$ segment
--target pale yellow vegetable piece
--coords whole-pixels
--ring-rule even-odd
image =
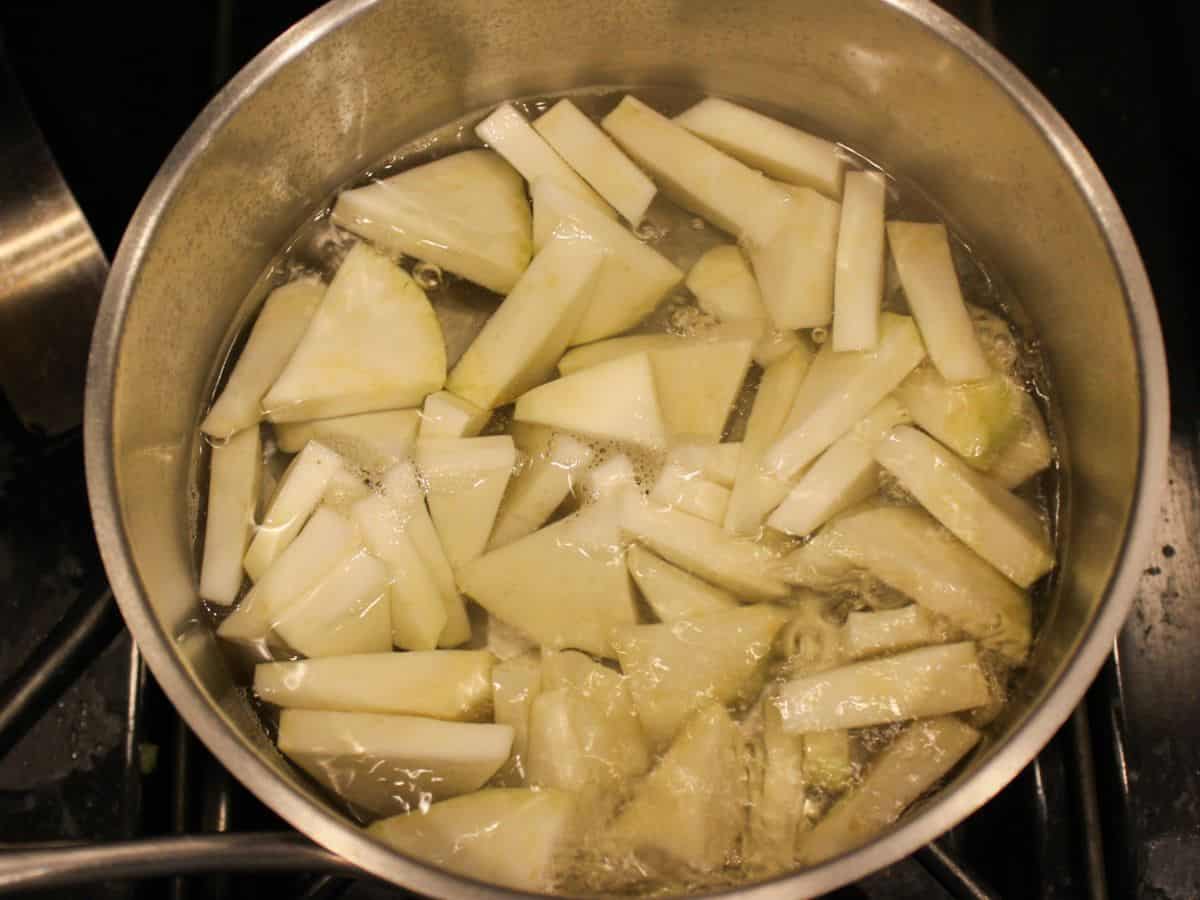
[[[446,389],[482,408],[491,409],[505,404],[549,378],[591,302],[595,281],[605,254],[600,247],[578,240],[552,240],[535,257],[513,289],[489,319],[447,377]]]
[[[331,215],[332,221],[394,255],[403,254],[423,260],[503,295],[513,288],[531,258],[531,217],[523,181],[516,171],[491,150],[466,150],[339,194]]]
[[[779,436],[766,451],[763,466],[769,472],[788,479],[805,467],[865,416],[917,366],[926,353],[913,321],[908,317],[887,313],[881,316],[881,341],[875,350],[837,353],[827,344],[818,353],[796,396],[793,406]]]
[[[603,462],[586,471],[581,478],[580,493],[580,500],[585,503],[592,503],[621,494],[628,488],[637,488],[636,474],[632,460],[624,452],[610,456]]]
[[[649,496],[650,500],[659,505],[679,510],[719,525],[723,522],[727,510],[730,493],[728,489],[685,469],[676,463],[668,462],[662,468]]]
[[[937,616],[921,605],[916,603],[896,609],[872,611],[853,611],[848,614],[842,637],[842,646],[849,657],[856,659],[932,644],[945,643],[953,638],[955,631],[946,619]]]
[[[1054,552],[1041,519],[1035,508],[983,474],[974,471],[952,452],[915,428],[901,425],[876,447],[876,457],[927,510],[961,540],[1021,587],[1027,587],[1054,567]]]
[[[370,834],[404,854],[457,874],[523,891],[545,893],[554,888],[557,861],[570,845],[575,814],[575,800],[565,791],[491,788],[435,804],[424,812],[414,812],[374,822],[368,829]]]
[[[563,159],[511,104],[503,103],[474,129],[478,137],[498,153],[530,183],[544,178],[556,181],[604,214],[615,218],[615,212]]]
[[[918,326],[931,360],[945,379],[953,383],[987,378],[992,372],[983,351],[969,313],[966,308],[951,255],[947,232],[944,225],[893,221],[887,224],[887,237],[909,307]]]
[[[773,870],[792,866],[798,832],[805,823],[805,793],[806,785],[804,736],[784,733],[778,708],[765,696],[762,705],[761,787],[756,797],[752,793],[748,822],[748,833],[745,848],[750,862]]]
[[[222,392],[201,424],[201,430],[212,437],[222,440],[261,421],[263,417],[261,401],[296,349],[325,293],[325,286],[317,279],[301,279],[275,289],[267,298],[256,319],[250,335]]]
[[[785,730],[792,734],[854,728],[947,714],[987,704],[993,697],[972,641],[917,649],[887,657],[859,662],[789,681],[780,689],[779,702]]]
[[[273,624],[275,633],[293,650],[310,658],[391,651],[392,631],[388,590],[389,574],[386,567],[363,549],[330,572],[303,598],[285,609]]]
[[[742,446],[742,442],[725,442],[710,448],[701,469],[703,475],[710,480],[727,488],[732,488],[736,478]]]
[[[453,722],[421,717],[286,708],[281,714],[277,744],[281,752],[320,783],[358,808],[380,817],[422,807],[426,803],[476,791],[494,775],[509,756],[513,733],[508,725]]]
[[[686,278],[686,286],[696,297],[700,308],[721,321],[759,321],[767,318],[767,312],[754,274],[741,249],[733,244],[720,244],[705,252],[690,269]]]
[[[597,245],[605,251],[606,256],[596,280],[591,301],[570,340],[571,345],[583,344],[626,331],[646,317],[683,278],[683,273],[664,256],[618,223],[600,214],[557,182],[543,179],[533,183],[531,190],[534,207],[534,242],[539,250],[552,240],[578,240]]]
[[[618,497],[589,506],[573,515],[465,564],[457,573],[460,588],[493,615],[524,632],[546,648],[574,647],[601,656],[612,656],[608,638],[611,627],[636,621],[632,586],[623,562],[620,537]]]
[[[796,332],[788,330],[780,330],[767,327],[755,346],[754,355],[755,362],[765,369],[799,348],[807,351],[808,345],[800,340]]]
[[[787,204],[787,193],[760,173],[721,152],[632,96],[626,96],[600,124],[634,160],[652,175],[665,194],[682,206],[736,237],[744,236],[756,242],[767,241],[778,227]]]
[[[733,594],[710,584],[663,560],[639,545],[633,545],[627,552],[627,565],[640,591],[660,621],[667,622],[704,616],[732,609],[738,605]]]
[[[1054,458],[1054,453],[1043,417],[1037,403],[1029,393],[1023,391],[1020,398],[1022,423],[1016,436],[994,457],[988,470],[989,475],[998,483],[1009,489],[1015,488],[1050,466]]]
[[[278,448],[286,453],[300,453],[310,441],[317,441],[336,451],[348,461],[371,473],[379,473],[409,457],[417,434],[420,415],[415,409],[366,413],[305,422],[277,423],[272,426]]]
[[[952,716],[917,722],[907,728],[874,760],[861,785],[843,798],[798,844],[799,858],[810,865],[858,847],[870,840],[899,818],[903,811],[945,776],[979,741],[980,733]]]
[[[611,826],[611,836],[652,861],[664,855],[673,866],[696,872],[711,872],[724,866],[743,833],[748,796],[745,772],[745,753],[738,729],[723,707],[712,702],[692,715],[659,763],[636,788],[631,799]]]
[[[446,374],[446,356],[442,333],[430,303],[417,283],[391,260],[366,245],[358,244],[350,251],[336,273],[295,352],[262,401],[267,417],[274,422],[299,421],[411,406],[421,403],[425,395],[442,387]]]
[[[254,525],[263,466],[259,428],[254,426],[237,433],[225,443],[212,448],[203,557],[198,594],[202,599],[224,606],[233,604],[241,587],[243,579],[242,560]]]
[[[833,348],[836,352],[870,350],[877,346],[879,335],[879,314],[883,296],[885,268],[885,224],[886,182],[881,174],[869,171],[847,173],[845,180],[837,243],[833,325],[831,337]]]
[[[491,415],[490,410],[480,408],[469,401],[443,390],[427,396],[419,416],[420,422],[418,435],[421,440],[433,438],[467,438],[477,436],[487,423]]]
[[[568,99],[562,99],[533,122],[533,127],[575,171],[634,227],[638,225],[656,193],[654,184],[616,145],[601,129]]]
[[[514,736],[509,760],[499,776],[509,787],[527,784],[528,764],[528,741],[530,726],[530,716],[533,704],[541,692],[541,668],[537,653],[526,653],[495,665],[492,670],[494,722],[512,727]]]
[[[843,790],[853,780],[856,770],[849,731],[843,730],[832,730],[792,736],[802,741],[804,754],[804,773],[809,782],[831,792]]]
[[[785,610],[767,604],[733,609],[700,617],[648,625],[627,625],[613,630],[612,642],[623,671],[628,677],[633,700],[646,733],[657,745],[669,742],[688,715],[710,701],[728,703],[751,696],[759,687],[775,637],[788,618]]]
[[[624,357],[567,375],[529,391],[518,399],[514,411],[514,418],[592,437],[626,442],[650,449],[664,447],[667,437],[650,360],[645,353]]]
[[[720,98],[708,97],[677,116],[674,121],[726,153],[771,176],[791,184],[813,188],[835,198],[841,193],[843,163],[835,144],[755,111]]]
[[[506,434],[472,438],[440,438],[418,441],[415,461],[428,487],[429,509],[451,566],[455,568],[480,555],[486,546],[506,488],[516,463],[516,451],[512,438]]]
[[[838,203],[809,188],[787,188],[790,203],[779,227],[766,241],[745,240],[744,244],[753,267],[767,312],[775,327],[781,329],[808,328],[829,325],[833,315],[834,278],[840,211]]]
[[[381,652],[259,664],[254,673],[254,691],[260,699],[281,707],[418,716],[460,721],[476,721],[488,718],[492,703],[492,655],[485,651],[437,650],[402,652]]]
[[[652,354],[660,350],[668,350],[679,345],[686,343],[688,339],[670,334],[639,334],[616,337],[572,348],[559,360],[558,369],[562,375],[569,375],[594,366],[641,353]]]
[[[486,649],[499,660],[506,661],[525,655],[536,654],[538,644],[518,628],[508,624],[494,615],[488,614],[484,625]]]
[[[487,548],[493,550],[527,535],[543,525],[570,494],[583,469],[591,462],[594,452],[591,447],[565,434],[555,434],[545,454],[534,457],[510,484],[502,502]]]

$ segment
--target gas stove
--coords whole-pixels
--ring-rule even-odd
[[[1184,254],[1182,187],[1195,175],[1195,150],[1175,121],[1200,92],[1197,65],[1184,44],[1197,25],[1195,8],[1174,0],[1147,14],[1135,5],[948,0],[943,4],[1006,53],[1061,111],[1097,159],[1130,220],[1155,288],[1171,369],[1173,419],[1170,482],[1160,513],[1158,550],[1146,561],[1136,606],[1087,699],[1035,761],[989,804],[932,846],[832,896],[856,900],[936,898],[1200,897],[1200,673],[1191,641],[1200,635],[1200,399],[1195,358],[1195,265]],[[0,767],[0,893],[43,887],[47,897],[132,898],[397,898],[407,892],[372,881],[297,835],[238,784],[194,738],[146,672],[107,591],[88,517],[79,430],[48,438],[27,432],[0,397]],[[10,0],[0,8],[3,53],[103,249],[111,256],[142,192],[178,137],[217,89],[266,43],[317,4],[282,0],[270,4],[219,0],[149,8],[132,24],[107,6],[56,0]],[[73,886],[53,886],[71,866],[86,880]],[[41,876],[29,874],[33,859],[45,866]]]

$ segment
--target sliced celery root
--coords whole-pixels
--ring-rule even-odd
[[[234,603],[243,581],[243,559],[255,520],[263,465],[259,428],[254,426],[237,433],[225,443],[212,448],[206,523],[199,591],[200,598],[227,607]]]
[[[879,337],[879,312],[883,297],[885,264],[885,222],[886,182],[880,173],[866,171],[848,173],[845,178],[837,242],[834,290],[834,310],[831,344],[836,352],[874,349]]]
[[[723,589],[710,584],[658,557],[639,545],[633,545],[627,551],[627,565],[641,593],[659,620],[665,622],[708,615],[736,608],[737,601],[734,595]]]
[[[420,415],[416,410],[389,410],[377,412],[291,423],[275,423],[272,427],[278,448],[286,453],[300,453],[310,441],[318,441],[341,455],[348,461],[370,473],[379,473],[408,458],[418,431]]]

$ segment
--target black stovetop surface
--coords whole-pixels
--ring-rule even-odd
[[[1200,639],[1200,397],[1197,386],[1196,268],[1190,246],[1195,147],[1186,128],[1200,93],[1200,69],[1192,49],[1199,14],[1183,0],[1152,5],[949,0],[943,4],[991,40],[1033,80],[1081,136],[1116,191],[1148,266],[1164,328],[1173,383],[1171,480],[1159,521],[1159,547],[1146,562],[1136,607],[1083,709],[1014,783],[942,842],[1002,898],[1137,897],[1171,900],[1200,897],[1200,667],[1194,647]],[[316,5],[310,2],[210,0],[133,9],[60,0],[10,0],[0,5],[0,32],[33,110],[104,249],[112,255],[138,199],[171,147],[219,86],[269,40]],[[284,826],[223,771],[188,732],[142,668],[126,634],[113,622],[95,640],[82,671],[60,672],[65,688],[49,706],[0,737],[0,844],[53,840],[110,840],[178,831],[276,829]],[[88,518],[79,434],[47,440],[24,433],[0,397],[0,692],[72,605],[84,604],[104,587]],[[93,885],[44,897],[398,897],[403,893],[375,884],[301,874],[281,876],[244,875]],[[911,858],[842,891],[837,897],[896,900],[951,896]]]

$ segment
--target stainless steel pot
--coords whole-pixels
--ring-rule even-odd
[[[120,606],[156,677],[196,733],[238,778],[297,828],[368,872],[425,893],[459,898],[507,893],[427,867],[376,845],[297,777],[266,739],[197,607],[192,531],[197,500],[189,488],[199,451],[196,426],[211,385],[212,362],[226,350],[253,282],[277,248],[338,183],[413,136],[503,98],[588,85],[678,85],[744,99],[841,139],[927,189],[1022,297],[1063,403],[1059,437],[1065,480],[1061,573],[1029,672],[995,738],[949,788],[874,843],[816,868],[744,890],[747,895],[793,897],[831,890],[910,853],[979,808],[1029,762],[1081,699],[1129,608],[1164,478],[1168,424],[1166,371],[1153,298],[1130,232],[1104,180],[1071,130],[1021,75],[968,29],[922,0],[631,0],[624,2],[497,0],[337,0],[296,26],[260,55],[211,103],[174,150],[146,194],[124,238],[103,298],[91,354],[86,411],[87,472],[96,531]]]

